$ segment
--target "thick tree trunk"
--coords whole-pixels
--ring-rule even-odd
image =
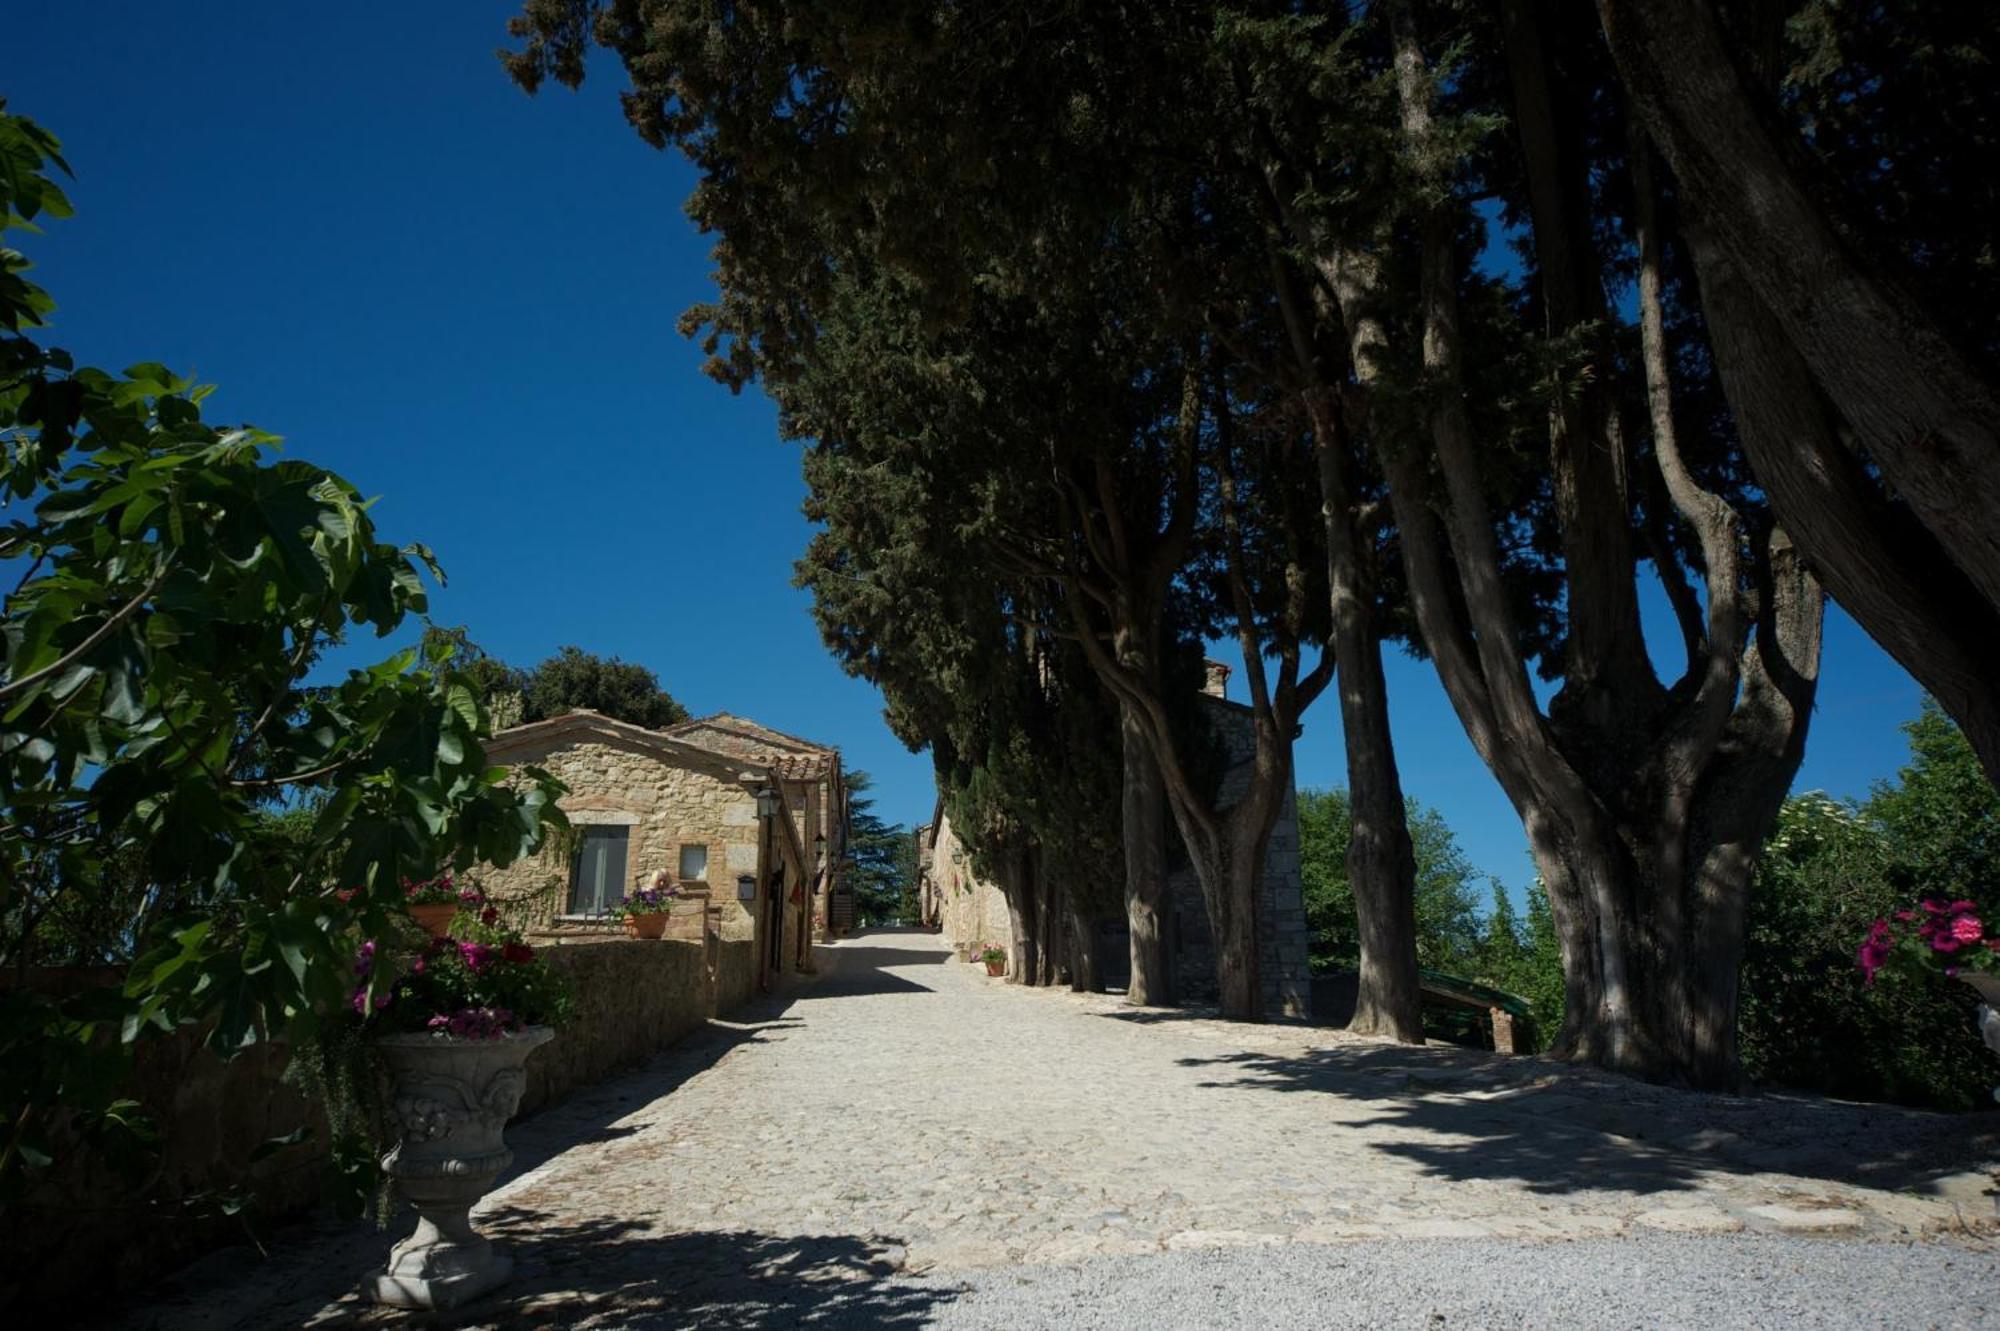
[[[1811,195],[1790,156],[1789,131],[1766,114],[1770,90],[1748,87],[1710,5],[1702,0],[1597,0],[1605,34],[1640,117],[1672,169],[1682,208],[1704,241],[1693,250],[1719,370],[1738,421],[1758,414],[1789,429],[1744,430],[1745,447],[1777,513],[1843,606],[1959,720],[1989,776],[2000,782],[2000,688],[1983,662],[2000,616],[2000,386],[1959,350],[1883,265],[1861,256]],[[1864,470],[1849,441],[1878,469],[1896,502]]]
[[[1208,854],[1196,853],[1196,871],[1215,887],[1209,896],[1209,920],[1215,950],[1219,1006],[1224,1019],[1256,1022],[1264,1020],[1264,1004],[1259,962],[1259,907],[1263,856],[1238,843],[1237,837],[1226,834]]]
[[[1695,226],[1686,233],[1700,273],[1703,305],[1717,363],[1746,454],[1774,507],[1834,598],[1957,720],[1990,779],[2000,784],[2000,688],[1990,667],[1991,647],[2000,640],[2000,616],[1907,510],[1892,503],[1838,438],[1839,421],[1780,328],[1736,267]]]
[[[1817,673],[1821,596],[1780,532],[1773,535],[1741,574],[1736,556],[1742,532],[1732,513],[1681,467],[1668,416],[1657,309],[1648,309],[1643,327],[1661,473],[1677,509],[1712,551],[1709,620],[1688,628],[1697,660],[1667,706],[1629,707],[1634,692],[1658,681],[1608,657],[1594,664],[1573,644],[1567,663],[1592,690],[1608,679],[1627,703],[1563,707],[1572,678],[1545,718],[1533,693],[1510,610],[1461,376],[1455,216],[1440,206],[1423,218],[1422,354],[1431,438],[1445,492],[1433,500],[1428,461],[1411,440],[1381,448],[1413,599],[1426,646],[1469,736],[1517,809],[1545,882],[1565,958],[1566,1014],[1555,1052],[1641,1076],[1717,1087],[1734,1081],[1735,964],[1741,949],[1744,898],[1757,847],[1772,825],[1800,759]],[[1428,76],[1407,9],[1393,10],[1405,131],[1417,160],[1432,151]],[[1379,284],[1353,280],[1338,288],[1354,343],[1385,346]],[[1623,502],[1560,509],[1564,524],[1626,524]],[[1657,304],[1657,244],[1649,242],[1642,299]],[[1557,445],[1550,463],[1561,474],[1576,458]]]
[[[1012,983],[1034,984],[1039,965],[1037,939],[1036,900],[1031,881],[1031,858],[1022,852],[1011,852],[1003,858],[1000,868],[1000,886],[1009,908],[1010,944],[1008,978]]]
[[[1046,864],[1036,855],[1035,879],[1037,892],[1038,958],[1039,965],[1036,983],[1046,987],[1066,983],[1068,972],[1069,909],[1062,885],[1047,869]]]
[[[1360,945],[1357,999],[1348,1029],[1360,1034],[1384,1035],[1409,1043],[1423,1043],[1414,904],[1415,863],[1391,735],[1375,610],[1375,596],[1353,512],[1355,502],[1344,433],[1339,429],[1331,393],[1314,394],[1312,412],[1327,542],[1333,635],[1352,820],[1346,866],[1356,906]]]
[[[1167,804],[1162,774],[1134,704],[1120,702],[1123,780],[1121,809],[1126,878],[1125,895],[1130,937],[1130,978],[1126,996],[1132,1004],[1144,1006],[1170,1006],[1178,1000],[1172,966],[1171,905],[1168,899],[1166,865]]]
[[[1098,961],[1096,946],[1096,920],[1086,912],[1078,910],[1072,901],[1069,917],[1070,940],[1069,945],[1069,981],[1072,991],[1102,993],[1105,987]]]

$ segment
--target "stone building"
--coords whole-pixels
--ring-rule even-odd
[[[1303,896],[1295,791],[1287,790],[1270,838],[1261,885],[1258,968],[1267,1015],[1301,1019],[1310,1016],[1311,977]],[[940,797],[931,824],[918,830],[919,899],[923,923],[938,925],[943,936],[962,951],[984,941],[1007,947],[1010,934],[1007,904],[998,887],[974,873],[968,852],[954,833]],[[1217,994],[1213,943],[1201,889],[1177,833],[1170,831],[1169,875],[1175,972],[1182,996],[1192,1001],[1212,1001]],[[1228,666],[1210,661],[1202,703],[1226,755],[1227,765],[1218,790],[1218,808],[1230,808],[1249,785],[1255,744],[1250,708],[1225,698]],[[1120,983],[1129,970],[1129,939],[1122,920],[1105,921],[1099,936],[1099,964],[1108,982]]]
[[[780,973],[811,969],[811,942],[825,937],[832,899],[841,894],[846,828],[845,788],[838,752],[723,713],[658,732],[584,709],[499,731],[485,750],[497,764],[541,766],[570,788],[560,803],[574,830],[566,842],[503,869],[484,865],[472,872],[487,893],[537,932],[558,938],[622,932],[622,901],[663,872],[689,896],[706,900],[711,926],[723,941],[752,941],[760,986]]]

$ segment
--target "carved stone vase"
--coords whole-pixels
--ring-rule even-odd
[[[374,1043],[392,1084],[391,1110],[401,1138],[382,1160],[398,1194],[412,1203],[420,1216],[415,1232],[392,1248],[386,1268],[372,1274],[367,1289],[377,1303],[407,1309],[440,1310],[455,1308],[507,1281],[513,1261],[473,1229],[467,1213],[514,1158],[502,1139],[504,1126],[518,1106],[525,1088],[524,1064],[530,1052],[553,1037],[551,1028],[539,1026],[493,1040],[467,1040],[417,1032],[386,1037]]]
[[[1967,970],[1961,972],[1958,978],[1978,992],[1981,1002],[1977,1018],[1982,1036],[1989,1049],[2000,1055],[2000,975]],[[1996,1090],[1996,1099],[2000,1099],[2000,1090]]]

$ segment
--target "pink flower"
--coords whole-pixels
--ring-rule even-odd
[[[1952,922],[1950,928],[1951,935],[1959,942],[1968,944],[1979,942],[1983,935],[1983,925],[1977,916],[1969,914],[1960,914]]]
[[[1952,914],[1966,914],[1974,911],[1978,908],[1974,902],[1967,900],[1959,900],[1950,903],[1945,909]]]

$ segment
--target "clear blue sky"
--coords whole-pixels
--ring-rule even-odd
[[[699,375],[700,352],[673,330],[678,312],[709,294],[707,247],[680,210],[692,177],[680,158],[641,145],[616,108],[621,72],[603,67],[579,96],[554,88],[531,100],[509,85],[495,58],[513,0],[349,4],[328,10],[285,5],[93,3],[15,5],[0,60],[0,95],[64,139],[79,216],[25,242],[60,307],[52,338],[87,362],[117,367],[154,358],[220,386],[208,414],[281,432],[294,453],[339,470],[372,496],[384,538],[430,543],[451,576],[432,611],[510,662],[533,663],[565,642],[647,664],[694,713],[728,709],[844,748],[849,765],[874,772],[883,815],[908,824],[928,819],[932,798],[929,759],[906,752],[881,723],[879,696],[842,673],[822,648],[790,569],[807,538],[796,449],[777,440],[772,408],[753,392],[738,398]],[[1518,821],[1464,738],[1427,664],[1396,656],[1389,667],[1396,737],[1407,790],[1443,811],[1476,865],[1518,888],[1531,877]],[[1917,710],[1918,689],[1838,611],[1828,624],[1823,687],[1799,787],[1857,796],[1907,759],[1898,725]],[[1330,698],[1308,715],[1296,762],[1301,786],[1342,783],[1338,722]]]

